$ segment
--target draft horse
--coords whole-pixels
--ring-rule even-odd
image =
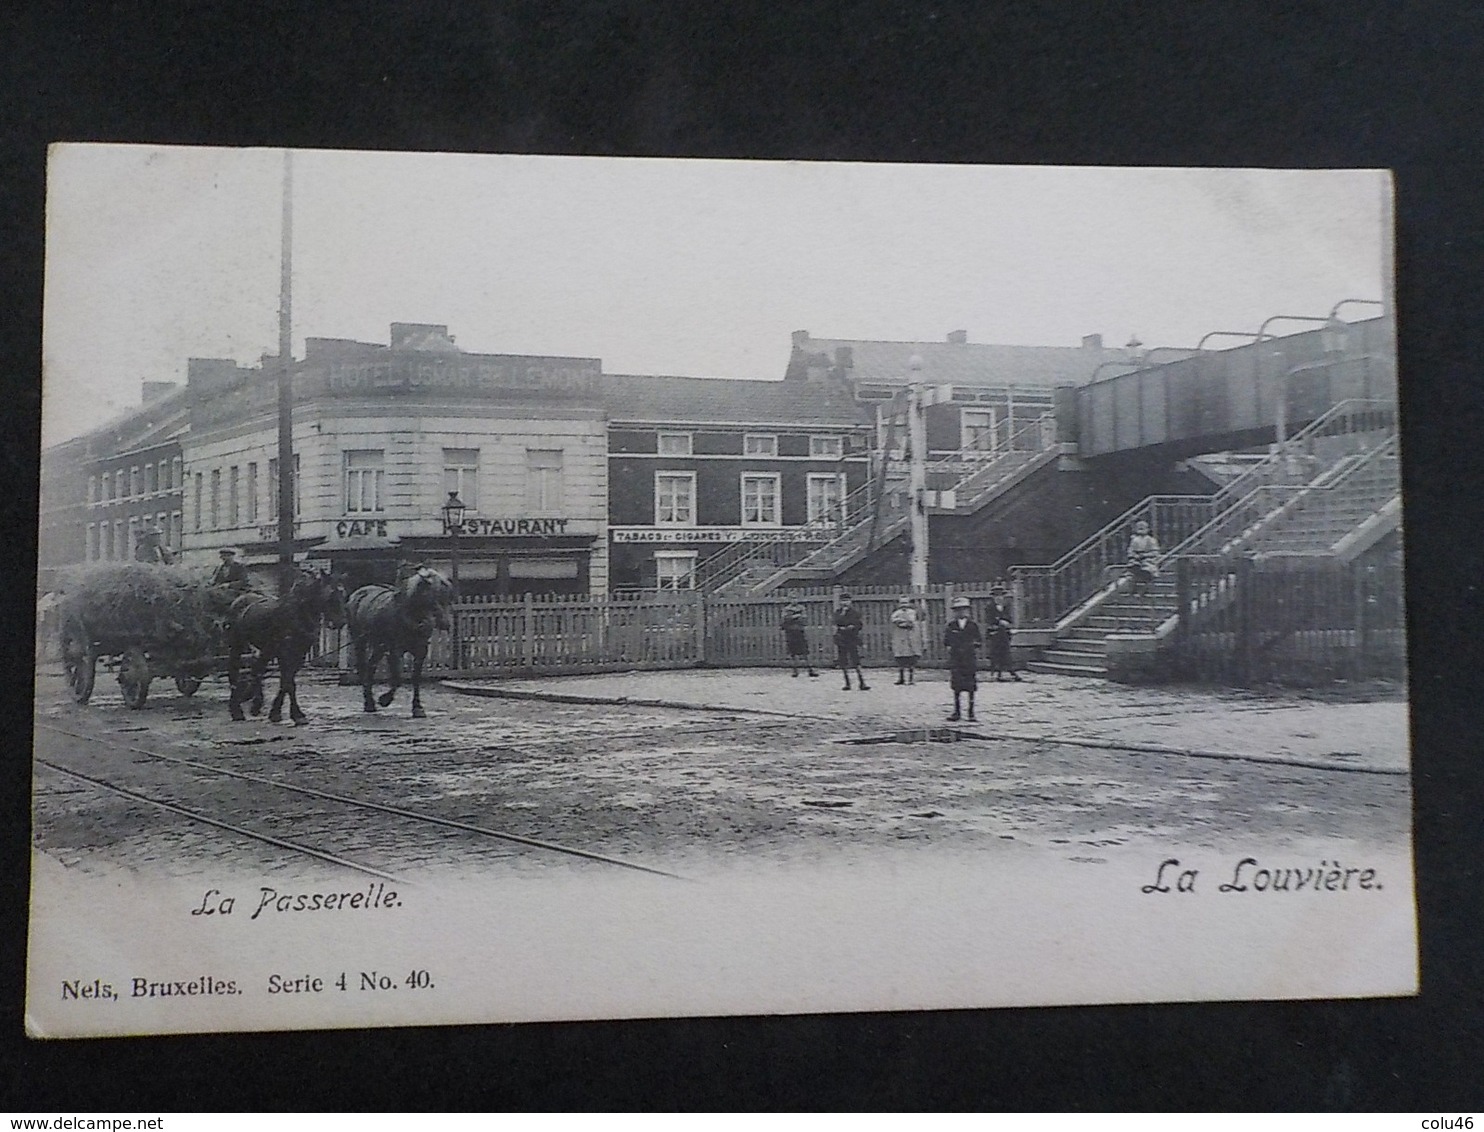
[[[390,706],[402,681],[402,654],[411,654],[412,718],[425,718],[419,694],[423,666],[434,629],[449,629],[453,587],[446,577],[427,566],[420,566],[394,586],[375,584],[363,586],[351,593],[347,603],[347,619],[363,691],[363,711],[371,712]],[[373,683],[382,655],[387,657],[390,689],[373,699]]]
[[[242,721],[244,702],[255,716],[263,707],[263,677],[270,662],[277,661],[280,686],[269,711],[270,722],[280,722],[283,702],[287,697],[292,723],[300,726],[307,720],[297,701],[296,676],[317,637],[322,618],[334,628],[345,624],[346,598],[343,584],[332,574],[301,570],[282,599],[252,591],[233,600],[227,615],[228,672],[230,688],[229,710],[234,721]],[[242,666],[244,654],[252,652],[246,673]]]

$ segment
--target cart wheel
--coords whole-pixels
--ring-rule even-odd
[[[202,684],[201,679],[193,676],[176,676],[174,682],[179,693],[185,697],[193,696]]]
[[[85,628],[74,620],[64,627],[62,639],[62,655],[65,678],[75,701],[80,704],[86,704],[91,696],[95,683],[97,657]]]
[[[151,680],[148,660],[143,650],[136,646],[128,651],[121,660],[118,678],[125,703],[132,709],[142,708],[146,701]]]

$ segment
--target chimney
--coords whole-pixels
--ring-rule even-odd
[[[178,389],[177,384],[172,382],[150,381],[143,381],[142,386],[142,404],[148,404],[168,395]]]
[[[792,345],[795,348],[801,349],[807,346],[810,340],[810,332],[807,330],[794,330],[791,335]]]
[[[1090,334],[1082,336],[1081,345],[1083,349],[1099,351],[1103,350],[1103,343],[1101,334]]]
[[[947,342],[953,344],[967,344],[967,331],[963,329],[950,331],[947,335]]]

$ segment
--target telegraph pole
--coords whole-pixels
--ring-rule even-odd
[[[280,594],[286,594],[292,582],[294,567],[294,505],[295,491],[292,440],[292,358],[291,354],[292,272],[292,153],[285,149],[283,164],[279,325],[278,420],[278,548],[280,571]]]
[[[909,489],[908,494],[911,540],[910,585],[916,591],[924,591],[928,582],[928,517],[926,509],[926,428],[922,379],[923,359],[915,353],[910,360],[909,399]]]

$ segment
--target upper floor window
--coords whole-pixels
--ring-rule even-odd
[[[268,496],[273,518],[276,522],[279,505],[279,484],[278,461],[276,457],[268,461]],[[291,487],[292,493],[292,514],[297,517],[301,511],[300,458],[298,453],[294,453]]]
[[[779,506],[780,476],[775,473],[744,473],[741,479],[742,508],[741,519],[742,525],[779,525]]]
[[[964,448],[980,452],[993,452],[997,443],[996,417],[993,409],[982,408],[970,409],[966,408],[961,411],[961,441]]]
[[[384,457],[383,450],[354,450],[345,452],[345,513],[357,513],[380,512],[385,510]]]
[[[232,528],[238,527],[240,523],[240,466],[233,465],[229,469],[228,498],[228,526]]]
[[[693,451],[692,434],[688,432],[662,432],[658,433],[657,450],[659,455],[686,456],[691,455]]]
[[[773,434],[744,434],[744,456],[776,456],[778,451],[777,444],[777,436]]]
[[[99,492],[98,477],[95,475],[90,475],[88,479],[87,498],[88,503],[92,504],[99,501]]]
[[[248,524],[256,524],[259,520],[258,477],[258,464],[250,461],[247,466],[245,489],[245,498]]]
[[[480,453],[478,449],[466,449],[444,448],[443,453],[443,489],[442,500],[447,500],[450,492],[456,493],[468,511],[478,511],[478,486]]]
[[[122,500],[127,496],[125,477],[125,469],[119,468],[114,475],[114,494],[113,498]]]
[[[197,472],[194,476],[193,507],[193,529],[197,531],[203,530],[203,473]]]
[[[810,439],[810,456],[818,458],[839,458],[843,456],[843,437],[836,435],[812,435]]]
[[[158,472],[158,466],[154,463],[149,463],[144,466],[145,491],[149,494],[153,494],[159,491]]]
[[[143,487],[140,467],[136,465],[131,467],[129,481],[130,489],[129,493],[131,497],[136,497],[142,494]]]
[[[221,473],[220,469],[213,469],[210,474],[209,521],[209,527],[214,530],[220,528],[220,503]]]
[[[695,473],[672,473],[658,472],[655,476],[655,521],[657,525],[684,526],[695,525]]]
[[[172,487],[178,489],[184,487],[182,457],[176,456],[171,462],[172,471],[171,482]]]
[[[564,505],[563,464],[563,450],[539,450],[529,449],[527,453],[527,507],[534,513],[548,513],[562,510]]]

